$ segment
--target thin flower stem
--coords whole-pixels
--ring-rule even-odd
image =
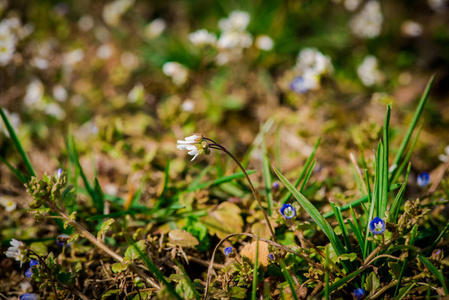
[[[104,244],[100,241],[79,223],[74,220],[71,220],[67,213],[55,205],[51,201],[47,201],[47,205],[54,211],[60,215],[83,236],[96,246],[105,252],[114,259],[119,262],[123,262],[124,258],[119,255],[110,249]],[[156,289],[160,290],[161,288],[155,281],[134,264],[130,264],[129,268],[135,273]]]
[[[269,219],[268,215],[263,207],[260,199],[253,185],[251,180],[248,175],[245,169],[234,155],[230,152],[223,146],[217,143],[210,139],[202,137],[204,138],[202,139],[212,142],[212,144],[209,144],[210,148],[220,150],[224,152],[233,159],[235,163],[239,166],[249,184],[250,188],[255,199],[264,216],[266,221],[272,237],[275,242],[277,242],[277,240],[273,229],[269,220]]]
[[[394,242],[395,238],[392,237],[388,242],[379,246],[365,259],[364,264],[365,266],[370,264],[368,263],[371,262],[376,254],[382,250],[382,249],[387,247],[388,246],[392,243]]]

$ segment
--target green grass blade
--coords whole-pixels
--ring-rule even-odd
[[[293,297],[295,300],[299,300],[294,286],[293,280],[287,269],[283,260],[284,259],[280,259],[279,261],[281,266],[282,272],[284,275],[284,276],[288,283],[291,290],[291,293]]]
[[[320,136],[315,144],[311,154],[306,161],[306,162],[299,176],[294,185],[295,188],[297,188],[304,177],[305,176],[308,169],[313,160],[321,140]],[[292,193],[288,191],[287,190],[284,196],[283,196],[281,200],[281,204],[282,204],[286,203],[289,199],[291,197]]]
[[[203,169],[200,173],[189,185],[187,189],[191,190],[195,190],[200,188],[199,187],[201,181],[204,177],[210,170],[211,169],[211,165],[208,165],[207,167]]]
[[[281,181],[288,189],[303,208],[315,222],[319,228],[323,231],[330,241],[334,249],[338,255],[345,254],[347,252],[340,240],[338,238],[330,225],[323,217],[320,213],[313,205],[310,201],[299,192],[294,187],[277,169],[273,167],[275,172]]]
[[[306,174],[306,175],[300,188],[300,192],[303,193],[306,185],[307,185],[308,181],[310,178],[314,168],[316,161],[313,161],[313,162],[310,167]]]
[[[426,252],[427,254],[431,254],[430,253],[435,247],[447,231],[449,228],[449,220],[448,222],[444,228],[436,239],[432,244],[428,250]]]
[[[403,140],[402,141],[394,159],[393,164],[394,165],[398,166],[401,158],[403,154],[410,139],[414,129],[421,115],[429,95],[431,87],[434,81],[435,77],[435,75],[433,75],[430,79],[424,92],[416,109],[411,123],[408,128],[407,132]],[[392,172],[395,178],[396,171]]]
[[[355,235],[363,255],[363,250],[365,246],[364,245],[364,240],[361,234],[361,233],[355,224],[349,219],[347,219],[347,221]],[[364,259],[366,258],[364,257],[363,257]]]
[[[359,269],[353,272],[341,279],[337,281],[328,288],[329,292],[330,293],[345,284],[352,279],[360,274],[365,269]],[[325,291],[322,291],[319,295],[319,297],[323,297]]]
[[[415,285],[415,283],[410,283],[412,284],[407,285],[405,289],[396,297],[395,296],[394,300],[402,300],[407,294]],[[399,285],[398,286],[399,288]]]
[[[422,253],[418,253],[418,258],[428,269],[441,283],[443,287],[446,296],[447,295],[449,294],[449,291],[445,281],[445,278],[442,272],[433,265]]]
[[[403,170],[405,167],[409,162],[410,157],[414,149],[420,135],[421,130],[422,128],[422,124],[418,129],[417,134],[414,139],[411,146],[408,151],[400,166],[397,169],[394,175],[392,181],[391,179],[391,184],[392,184],[396,183],[403,171]]]
[[[385,120],[383,131],[383,155],[384,156],[380,157],[382,167],[381,172],[381,180],[382,184],[380,188],[380,215],[382,219],[385,215],[386,210],[387,212],[388,200],[388,172],[389,166],[388,168],[389,156],[389,127],[391,111],[391,104],[387,105]]]
[[[1,116],[12,141],[23,160],[24,163],[30,175],[36,177],[36,174],[20,142],[14,130],[7,117],[2,108],[0,108],[0,114]]]
[[[330,296],[329,289],[329,267],[330,257],[329,252],[329,248],[328,245],[325,249],[325,266],[324,264],[325,272],[325,299],[328,300],[329,300],[329,294]]]
[[[240,179],[245,177],[243,173],[242,172],[238,172],[230,175],[224,176],[223,176],[212,181],[207,182],[198,184],[194,189],[190,187],[186,189],[187,192],[194,191],[196,190],[219,185],[223,183],[229,182],[235,179]],[[254,170],[251,170],[247,171],[248,175],[254,174],[255,172]]]
[[[131,244],[150,271],[153,275],[165,285],[169,293],[177,299],[182,300],[183,298],[177,293],[175,289],[167,280],[162,273],[148,258],[136,245],[136,243],[128,241],[129,244]]]
[[[258,276],[258,272],[259,264],[258,259],[259,261],[259,237],[257,234],[256,243],[256,249],[254,267],[253,274],[252,291],[252,295],[251,299],[254,300],[258,299],[257,298],[256,296],[257,294]]]
[[[334,212],[343,236],[343,240],[347,250],[347,252],[353,252],[352,246],[349,239],[347,230],[345,226],[343,218],[341,212],[340,208],[335,205],[335,204],[331,202],[331,206]]]
[[[409,173],[411,168],[411,164],[409,163],[407,170],[407,171],[404,182],[401,187],[393,202],[391,207],[390,208],[390,222],[396,223],[402,201],[407,183]]]
[[[271,189],[272,183],[272,176],[270,170],[270,162],[269,162],[267,150],[265,140],[265,136],[262,132],[262,168],[265,187],[265,190],[268,202],[268,206],[267,210],[270,217],[272,212],[271,212],[273,205],[273,194]]]
[[[395,297],[399,291],[401,285],[401,281],[404,275],[407,263],[408,263],[409,257],[411,254],[409,250],[408,251],[408,256],[404,259],[400,274],[399,275],[398,279],[398,283],[396,287],[395,292],[393,297]],[[413,246],[416,236],[416,234],[418,227],[416,224],[413,228],[411,233],[409,245],[412,246]]]
[[[180,262],[179,264],[179,261],[175,259],[174,262],[178,267],[180,269],[185,280],[194,294],[196,300],[200,300],[201,298],[193,283],[187,274],[184,268]]]
[[[7,162],[6,159],[0,156],[0,161],[3,162],[20,181],[25,184],[26,183],[28,183],[28,180],[25,179],[20,171],[12,166],[12,165]]]
[[[102,212],[104,211],[104,195],[102,189],[97,178],[95,176],[94,181],[94,186],[95,192],[97,197],[94,199],[98,202],[94,203],[95,208],[96,206],[97,211],[101,213]]]

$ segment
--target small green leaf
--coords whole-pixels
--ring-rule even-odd
[[[103,223],[97,235],[97,238],[100,239],[102,235],[103,235],[108,231],[111,226],[115,221],[115,220],[111,218],[109,219]]]
[[[132,261],[140,257],[139,253],[134,246],[134,245],[130,245],[127,249],[124,256]],[[147,246],[145,242],[145,240],[141,240],[137,242],[136,241],[135,245],[141,252],[145,252],[147,248]]]
[[[126,263],[119,263],[121,262],[113,264],[111,268],[114,273],[119,273],[124,271],[128,268],[128,264]]]
[[[248,291],[244,288],[238,286],[234,286],[228,294],[230,298],[243,299],[246,297],[246,292]]]
[[[380,286],[380,281],[379,279],[374,272],[371,272],[367,278],[366,277],[366,281],[364,285],[366,291],[370,291],[370,295],[374,294]]]
[[[104,293],[101,297],[101,299],[104,299],[110,296],[120,293],[123,290],[119,289],[114,289],[110,290]]]
[[[339,256],[338,257],[339,260],[349,260],[351,262],[353,261],[357,258],[357,254],[355,253],[350,253],[348,254],[343,254]]]

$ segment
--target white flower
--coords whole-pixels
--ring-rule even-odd
[[[251,45],[253,40],[251,34],[250,34],[246,32],[224,32],[220,37],[217,43],[218,47],[223,49],[242,48],[249,48]]]
[[[44,109],[45,113],[54,117],[59,120],[61,120],[65,119],[66,115],[65,111],[61,108],[61,106],[56,103],[51,103],[47,105],[46,105]]]
[[[187,81],[188,77],[188,71],[186,67],[176,62],[167,62],[163,65],[162,69],[163,73],[168,76],[172,78],[173,83],[178,86],[182,85]]]
[[[54,99],[55,99],[60,102],[65,102],[67,99],[68,95],[67,90],[60,84],[58,84],[54,86],[52,90]]]
[[[365,86],[371,86],[377,83],[379,83],[383,80],[384,76],[382,72],[378,70],[378,65],[376,57],[369,55],[364,59],[364,60],[357,70],[358,75]]]
[[[158,19],[155,19],[151,22],[145,26],[144,32],[144,36],[149,39],[153,39],[157,37],[164,31],[166,27],[166,21],[160,18],[156,18]]]
[[[359,5],[361,1],[359,0],[345,0],[344,4],[345,8],[349,11],[353,11],[356,10]]]
[[[199,155],[203,154],[204,152],[207,156],[210,152],[209,146],[207,142],[208,141],[203,140],[203,136],[200,134],[196,133],[191,136],[185,138],[185,141],[179,140],[177,142],[177,148],[180,150],[187,150],[189,155],[193,155],[192,161]]]
[[[137,83],[128,94],[127,98],[129,103],[135,103],[139,101],[142,101],[144,98],[145,91],[143,86],[141,83]]]
[[[92,16],[88,15],[83,15],[78,21],[77,25],[81,31],[86,32],[92,29],[94,25],[94,20]]]
[[[214,33],[210,33],[205,29],[201,29],[196,31],[189,34],[189,39],[194,45],[199,46],[214,45],[216,41],[216,37]]]
[[[113,54],[114,53],[114,49],[111,44],[107,43],[105,44],[104,44],[97,48],[96,55],[99,59],[103,60],[106,60],[110,58]]]
[[[416,37],[421,35],[423,31],[422,25],[414,21],[408,20],[407,20],[402,23],[401,28],[402,33],[406,36],[412,37]]]
[[[241,31],[239,32],[245,31],[250,21],[250,16],[247,12],[241,11],[232,11],[228,18],[219,20],[218,26],[223,32],[236,31]]]
[[[181,104],[181,108],[185,111],[188,112],[192,112],[194,110],[195,106],[194,102],[191,100],[186,100]]]
[[[265,35],[260,35],[256,38],[255,43],[256,47],[261,50],[268,51],[272,50],[274,46],[274,42],[273,41],[269,36]]]
[[[428,4],[431,8],[433,10],[439,12],[444,8],[448,0],[427,0]]]
[[[350,24],[352,32],[357,36],[361,38],[373,38],[379,35],[381,31],[382,21],[383,23],[383,17],[380,5],[378,1],[373,0],[367,2],[361,11],[351,20]]]
[[[321,52],[314,48],[305,48],[299,52],[297,59],[297,62],[295,68],[303,72],[307,70],[317,75],[323,75],[321,74],[332,73],[333,69],[331,61],[329,57],[322,54]]]
[[[12,239],[10,243],[11,245],[7,250],[5,254],[6,254],[6,256],[10,258],[14,258],[16,261],[20,261],[20,267],[22,267],[23,259],[24,261],[25,256],[22,252],[26,245],[22,242],[18,240],[14,239]]]
[[[24,100],[24,104],[30,107],[33,107],[39,105],[44,95],[44,87],[42,83],[39,79],[33,79],[31,83],[27,85],[27,89]]]
[[[306,70],[303,74],[302,76],[298,76],[293,79],[290,83],[290,89],[295,92],[300,94],[304,94],[310,90],[314,90],[318,89],[320,85],[319,81],[319,77],[313,72],[309,70]]]
[[[139,60],[138,56],[128,51],[126,51],[121,54],[120,59],[122,66],[129,70],[133,70],[136,69],[139,65]]]
[[[449,159],[449,145],[445,147],[445,154],[441,154],[438,156],[439,160],[443,162],[447,162]]]
[[[102,15],[104,20],[108,25],[113,26],[117,26],[119,23],[121,16],[134,4],[134,0],[117,0],[110,3],[109,3],[104,6]]]
[[[15,35],[11,30],[11,28],[6,21],[5,19],[4,21],[0,22],[0,65],[3,66],[7,65],[12,59],[16,48],[16,42],[17,40]]]
[[[81,49],[79,48],[64,54],[63,57],[63,64],[68,65],[73,65],[81,61],[84,57],[84,51]]]
[[[15,210],[17,206],[17,203],[13,201],[12,200],[12,199],[8,197],[4,197],[0,196],[0,204],[5,207],[6,212],[11,212]]]

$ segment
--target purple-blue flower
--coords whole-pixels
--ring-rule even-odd
[[[21,300],[39,300],[39,296],[37,294],[31,293],[27,293],[22,295],[18,298]]]
[[[303,77],[301,76],[296,76],[290,83],[290,90],[299,94],[303,94],[307,92],[309,89],[309,88],[305,83],[305,81]]]
[[[280,189],[280,185],[279,182],[276,181],[272,183],[272,190],[275,192],[279,190]]]
[[[226,247],[224,251],[225,255],[228,256],[233,252],[233,247]]]
[[[381,218],[377,217],[376,217],[369,223],[370,231],[375,235],[376,235],[384,233],[386,227],[385,223]]]
[[[60,167],[57,171],[57,179],[59,180],[61,177],[63,173],[63,171]]]
[[[30,269],[29,267],[25,273],[25,276],[30,279],[31,279],[33,272],[32,274],[31,266]]]
[[[420,187],[424,187],[428,185],[430,182],[430,175],[426,172],[421,172],[417,177],[417,183]]]
[[[275,259],[275,257],[273,253],[270,253],[268,256],[270,260],[274,261]]]
[[[362,299],[365,293],[365,290],[361,288],[356,288],[353,293],[355,298],[358,300]]]
[[[31,259],[30,262],[30,266],[25,273],[25,276],[31,279],[33,273],[32,270],[33,267],[39,264],[38,260],[35,260]]]
[[[35,266],[39,264],[39,262],[40,261],[36,260],[31,259],[30,262],[30,267],[31,267]]]
[[[286,219],[290,219],[296,216],[296,211],[292,205],[290,204],[284,204],[280,210],[280,212]]]
[[[65,244],[67,248],[68,247],[72,244],[71,243],[67,243],[67,241],[70,237],[69,235],[65,234],[60,234],[59,236],[58,234],[56,241],[59,246],[62,247],[63,247]]]

